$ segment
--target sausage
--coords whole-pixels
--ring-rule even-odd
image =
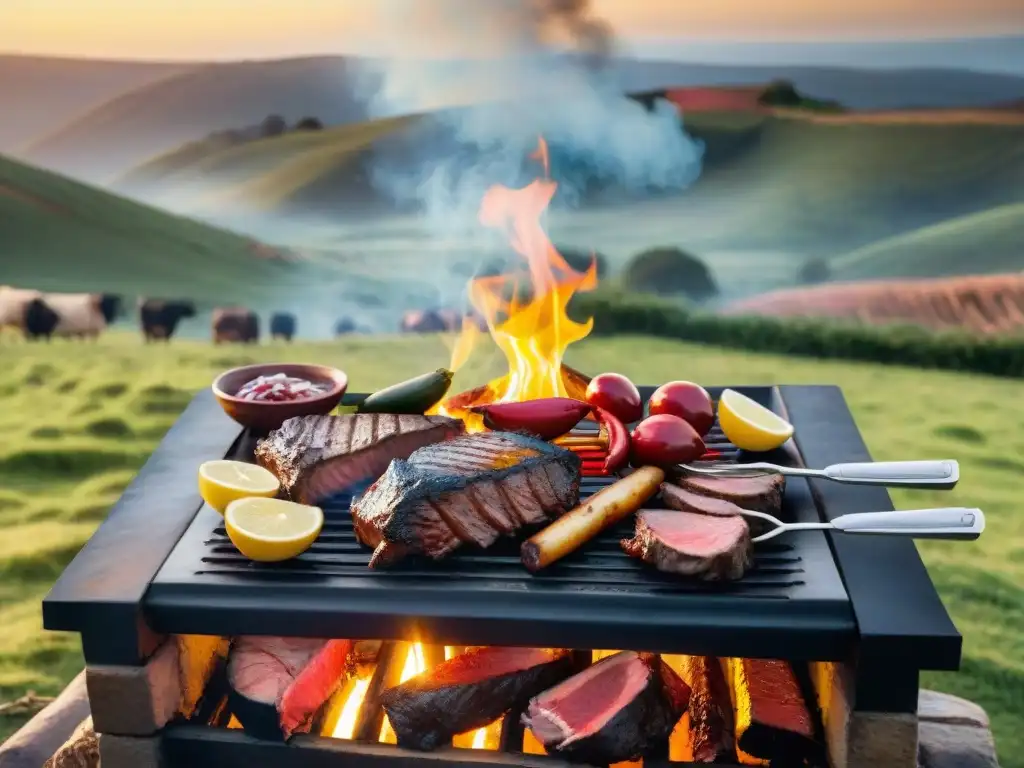
[[[521,550],[521,560],[528,570],[535,572],[571,553],[605,529],[637,511],[645,502],[656,494],[665,477],[664,470],[654,467],[643,467],[605,488],[523,543]]]

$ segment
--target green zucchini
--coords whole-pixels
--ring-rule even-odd
[[[393,385],[369,395],[358,407],[358,413],[423,414],[443,399],[450,387],[454,373],[447,369],[442,368],[429,373],[424,374]]]

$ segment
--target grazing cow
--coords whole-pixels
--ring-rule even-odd
[[[40,332],[33,337],[57,335],[66,337],[95,338],[120,315],[121,297],[112,294],[78,293],[43,293],[39,291],[1,286],[0,291],[0,327],[15,327],[26,332],[26,319],[30,311],[35,329],[44,331],[50,322],[46,308],[59,316],[57,324],[47,332]]]
[[[358,329],[356,324],[350,317],[343,317],[337,321],[334,327],[334,336],[341,336],[356,333]]]
[[[212,320],[213,340],[215,345],[225,342],[258,343],[259,339],[259,318],[253,311],[239,307],[218,308],[213,312]]]
[[[23,329],[26,338],[33,341],[43,338],[49,341],[60,323],[61,317],[43,298],[38,297],[30,300],[25,306],[23,320]]]
[[[176,331],[178,324],[182,319],[196,317],[196,309],[193,302],[182,300],[165,300],[149,298],[139,298],[139,315],[144,341],[164,340],[169,341]]]
[[[0,332],[5,328],[12,328],[24,332],[24,324],[25,314],[28,304],[33,300],[41,297],[41,292],[34,290],[16,288],[4,285],[0,287]]]
[[[42,296],[48,306],[59,315],[60,319],[53,333],[58,336],[95,339],[111,323],[120,315],[122,300],[120,296],[113,294],[77,293],[47,293]]]
[[[270,334],[272,339],[282,338],[287,342],[291,342],[296,332],[297,321],[294,315],[289,313],[276,313],[272,315],[270,322]]]
[[[451,310],[442,309],[440,310],[412,310],[405,313],[401,321],[400,330],[407,333],[437,333],[455,330],[461,327],[460,316]]]

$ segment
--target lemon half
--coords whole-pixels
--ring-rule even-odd
[[[764,452],[776,449],[785,443],[794,434],[794,427],[787,421],[750,398],[734,390],[725,389],[719,401],[718,416],[720,425],[724,434],[736,447],[746,451]]]
[[[225,523],[228,536],[241,553],[252,560],[267,562],[286,560],[300,555],[317,539],[323,525],[324,517],[321,508],[278,499],[251,497],[230,502],[225,513]]]
[[[280,484],[276,477],[268,470],[255,464],[228,460],[214,460],[203,463],[199,469],[199,491],[204,501],[223,515],[228,505],[235,500],[250,497],[273,497],[279,492]]]

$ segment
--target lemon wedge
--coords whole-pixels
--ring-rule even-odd
[[[270,471],[257,465],[228,460],[214,460],[203,463],[199,468],[198,477],[200,495],[206,503],[223,515],[228,505],[235,500],[250,497],[273,497],[278,493],[280,486],[279,481]]]
[[[738,449],[755,452],[766,452],[780,447],[793,435],[794,427],[778,415],[746,396],[734,390],[725,389],[720,397],[718,411],[719,422],[724,434]]]
[[[253,560],[264,562],[273,562],[290,559],[301,554],[316,540],[322,528],[324,517],[321,508],[278,499],[251,497],[233,501],[227,507],[225,514],[226,530],[229,538],[242,554]]]

